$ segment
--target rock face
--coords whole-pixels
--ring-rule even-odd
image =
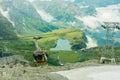
[[[45,65],[44,66],[42,65],[38,67],[29,67],[31,66],[26,67],[22,66],[17,64],[17,65],[12,68],[6,66],[5,68],[0,68],[0,80],[68,80],[68,79],[58,74],[54,73],[49,73],[51,72],[51,68],[54,68],[52,69],[56,70],[55,67],[52,67]]]
[[[0,58],[0,66],[7,65],[11,66],[11,67],[17,64],[20,64],[24,66],[27,65],[29,65],[29,62],[26,60],[25,60],[23,56],[18,55],[14,55],[12,56],[11,56]]]
[[[26,70],[23,68],[4,68],[1,70],[0,68],[0,80],[68,80],[68,79],[58,74],[54,73],[43,74],[39,72],[41,71],[37,70],[39,71],[35,70],[34,71],[34,67],[33,69],[27,68]]]

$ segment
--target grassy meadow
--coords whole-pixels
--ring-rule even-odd
[[[82,31],[77,29],[63,29],[61,30],[57,30],[50,32],[38,35],[40,36],[44,37],[43,38],[39,40],[38,41],[40,47],[46,49],[49,56],[49,58],[48,63],[54,65],[58,65],[58,63],[59,61],[64,64],[67,63],[82,62],[88,60],[95,59],[99,60],[102,54],[102,50],[101,52],[102,47],[98,47],[84,50],[84,51],[79,50],[77,51],[73,49],[74,50],[68,51],[61,51],[63,50],[57,51],[50,51],[50,49],[55,47],[56,45],[56,43],[59,38],[63,38],[68,39],[71,43],[72,47],[74,44],[78,44],[84,41],[85,42],[87,42],[86,38],[82,35],[84,35]],[[11,53],[11,55],[21,55],[25,57],[25,59],[26,59],[33,62],[33,58],[32,55],[35,49],[36,49],[35,46],[34,41],[32,36],[27,37],[25,36],[19,36],[19,39],[15,40],[6,40],[2,41],[1,39],[0,43],[1,44],[0,47],[0,48],[4,48],[3,47]],[[116,61],[119,62],[120,62],[120,47],[115,47],[115,51]]]

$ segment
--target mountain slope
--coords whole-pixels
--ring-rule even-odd
[[[77,25],[78,24],[81,22],[77,20],[76,17],[77,16],[82,15],[80,16],[91,15],[95,14],[95,12],[96,12],[94,7],[90,6],[83,8],[79,7],[81,6],[75,3],[67,2],[63,0],[61,1],[57,0],[49,1],[37,1],[37,0],[31,3],[39,9],[39,10],[42,9],[47,13],[48,13],[52,16],[54,17],[53,24],[57,24],[55,25],[62,23],[64,24],[62,25],[69,26],[73,26],[71,25],[77,26],[73,24],[76,24],[77,21]]]
[[[35,0],[31,3],[38,7],[38,9],[42,9],[47,13],[49,13],[53,18],[54,16],[54,21],[49,22],[52,23],[55,25],[66,28],[72,27],[76,27],[84,31],[86,35],[93,39],[93,41],[97,42],[98,45],[103,45],[106,43],[102,42],[101,41],[101,40],[104,41],[105,30],[101,27],[101,23],[105,22],[104,21],[114,22],[119,22],[120,20],[120,9],[119,5],[120,1],[116,0],[102,0],[104,1],[98,0],[74,0],[76,1],[68,0],[60,0],[62,1],[56,0],[50,0],[39,1]],[[120,42],[116,39],[119,39],[120,36],[116,36],[115,39],[116,43],[114,44],[118,44]],[[116,32],[116,34],[119,34],[119,32]]]
[[[0,0],[0,13],[12,24],[15,29],[17,33],[17,34],[32,35],[46,32],[61,28],[77,28],[82,30],[85,34],[86,35],[93,39],[98,44],[105,44],[100,41],[104,39],[103,36],[105,35],[105,31],[102,27],[101,29],[101,22],[108,21],[120,21],[120,9],[119,5],[120,1],[116,0],[102,0],[104,1],[98,0],[20,0]],[[117,43],[119,43],[119,40],[115,39],[117,40]],[[118,31],[117,34],[119,34]],[[119,38],[119,36],[116,37]],[[98,37],[99,36],[101,37]]]
[[[5,39],[16,39],[17,37],[16,32],[15,34],[15,30],[11,23],[5,18],[0,14],[0,38]]]
[[[51,31],[52,30],[56,29],[58,28],[54,26],[49,23],[46,22],[42,20],[40,16],[39,15],[36,10],[28,1],[24,0],[18,1],[20,0],[2,0],[2,2],[0,4],[2,5],[0,6],[3,13],[3,16],[6,11],[7,13],[5,14],[9,15],[4,17],[7,17],[12,23],[14,27],[15,25],[15,28],[19,34],[35,34],[43,32]]]

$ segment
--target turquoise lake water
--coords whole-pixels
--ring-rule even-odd
[[[62,38],[59,38],[57,42],[57,44],[55,48],[51,48],[50,50],[71,50],[71,48],[70,41],[66,39]]]

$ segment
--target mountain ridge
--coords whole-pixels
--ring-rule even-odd
[[[104,0],[105,2],[99,0],[95,1],[87,0],[78,0],[80,2],[77,2],[77,0],[62,0],[63,1],[55,0],[33,0],[21,0],[23,1],[15,0],[1,0],[0,3],[0,11],[4,17],[6,17],[10,23],[14,26],[17,33],[17,34],[24,35],[34,35],[43,33],[50,32],[53,30],[64,28],[76,28],[80,29],[87,35],[97,42],[97,44],[101,44],[100,40],[102,39],[97,37],[97,36],[101,36],[101,37],[106,34],[105,33],[104,29],[101,28],[100,20],[105,20],[107,21],[111,19],[112,21],[116,19],[119,20],[119,2],[120,4],[119,0],[117,5],[117,1],[113,2],[113,0],[107,1],[108,0]],[[100,4],[97,6],[95,6],[98,4]],[[100,5],[102,4],[104,4],[105,5]],[[113,4],[115,5],[110,5]],[[117,42],[119,42],[118,40]],[[114,9],[115,8],[117,9]],[[104,17],[105,16],[107,17]]]

